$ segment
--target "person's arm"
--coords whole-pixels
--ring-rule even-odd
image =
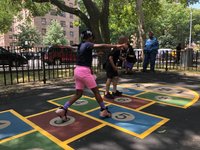
[[[117,45],[109,44],[94,44],[93,47],[96,48],[120,48],[125,46],[125,44],[115,44]]]
[[[159,48],[159,43],[157,39],[158,38],[154,38],[152,45],[152,49],[154,50],[158,50]]]

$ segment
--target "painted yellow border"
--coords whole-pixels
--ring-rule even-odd
[[[101,124],[91,129],[86,131],[71,138],[63,142],[67,144],[68,144],[78,139],[80,139],[80,138],[85,136],[93,132],[102,128],[106,126],[105,124]]]
[[[11,137],[7,139],[1,141],[0,143],[2,143],[2,141],[5,142],[11,140],[15,138],[18,138],[22,136],[26,135],[30,133],[38,131],[39,132],[46,137],[52,141],[65,150],[67,149],[68,150],[72,150],[74,149],[70,147],[63,142],[53,136],[46,131],[41,128],[35,124],[19,114],[15,111],[11,109],[3,112],[10,112],[14,115],[19,118],[26,123],[32,127],[33,127],[33,131],[31,132],[31,131],[21,134],[20,135]]]
[[[158,118],[162,119],[161,121],[150,128],[141,134],[138,134],[136,133],[123,128],[112,124],[102,120],[89,115],[87,113],[94,111],[98,109],[99,109],[99,107],[92,109],[88,111],[82,112],[80,112],[76,110],[69,108],[69,110],[73,112],[86,117],[94,120],[98,122],[102,123],[102,124],[98,126],[86,131],[71,138],[63,142],[67,144],[72,142],[78,139],[95,131],[107,125],[116,129],[134,136],[142,139],[149,135],[151,133],[164,124],[170,120],[167,118],[166,118],[151,114],[140,111],[142,109],[149,106],[150,105],[154,104],[155,102],[153,101],[147,105],[144,105],[144,107],[139,107],[138,109],[134,109],[123,106],[109,102],[106,101],[107,105],[113,105],[127,109],[137,112],[141,113]],[[56,101],[64,98],[68,98],[72,96],[73,95],[68,95],[70,96],[66,96],[50,100],[48,100],[48,102],[53,104],[57,106],[61,105],[57,103],[56,102]],[[57,110],[55,109],[57,108],[42,112],[39,113],[25,117],[28,118],[43,114]],[[83,96],[84,98],[88,98],[92,100],[95,100],[95,98],[87,96]],[[46,133],[45,135],[47,136]],[[42,128],[41,130],[43,130]]]
[[[190,92],[195,92],[195,91],[190,89],[177,86],[173,85],[164,84],[156,83],[156,85],[158,85],[159,87],[159,85],[163,87],[170,86],[172,87],[181,89],[186,90]],[[160,93],[162,94],[176,97],[190,99],[189,97],[183,96],[180,97],[174,94],[170,94],[172,95],[165,93]],[[138,84],[136,83],[124,83],[120,85],[119,83],[119,86],[123,87],[127,86],[124,84],[130,84],[128,85],[133,84]],[[159,94],[161,94],[152,90],[144,90],[147,92],[153,92]],[[142,84],[151,84],[149,83],[139,83]],[[197,91],[196,94],[198,95]],[[139,94],[141,94],[140,92]]]
[[[34,129],[20,134],[18,135],[13,136],[2,140],[1,139],[0,144],[13,140],[24,136],[30,134],[34,132],[36,132],[36,130]]]
[[[162,125],[169,121],[169,119],[167,118],[162,117],[148,113],[147,113],[140,111],[140,110],[145,108],[157,102],[151,100],[147,100],[147,101],[151,101],[153,102],[148,104],[141,107],[137,108],[139,109],[134,109],[119,105],[120,104],[115,104],[111,102],[106,101],[107,105],[113,105],[127,109],[141,113],[158,118],[162,119],[162,121],[161,121],[150,128],[141,134],[138,134],[123,128],[112,124],[102,120],[89,115],[87,113],[94,111],[100,108],[97,108],[99,107],[87,111],[85,112],[80,112],[76,110],[69,108],[69,110],[80,115],[87,117],[102,123],[104,126],[107,125],[124,132],[137,137],[142,139],[144,138],[158,128]],[[70,96],[67,96],[50,100],[47,101],[55,105],[59,106],[59,104],[54,101],[56,101],[65,98],[71,97],[73,95],[68,95]],[[83,137],[85,134],[85,132],[76,136],[75,138],[70,139],[69,142],[67,139],[66,143],[72,142],[73,139],[78,139],[76,137],[79,137]],[[95,98],[92,98],[87,96],[83,96],[84,98],[88,98],[92,100],[95,100]],[[97,130],[98,128],[99,127],[90,130],[92,130],[93,131]],[[87,132],[91,133],[91,132],[89,129]],[[127,96],[130,97],[132,96]]]
[[[144,138],[161,126],[170,120],[170,119],[162,117],[148,113],[142,112],[141,110],[156,103],[159,103],[175,107],[183,108],[187,108],[189,107],[199,100],[199,94],[196,92],[190,89],[170,85],[168,86],[176,87],[180,89],[188,90],[194,94],[194,98],[192,99],[190,103],[189,103],[183,107],[179,107],[179,106],[162,102],[156,101],[149,99],[141,98],[148,101],[152,101],[152,102],[137,109],[133,109],[106,101],[107,105],[113,105],[124,108],[141,113],[158,118],[162,119],[162,121],[161,121],[150,128],[141,134],[138,134],[133,132],[117,126],[100,119],[91,116],[86,113],[88,113],[96,110],[99,109],[98,107],[91,110],[84,112],[80,112],[72,109],[68,109],[71,111],[78,114],[89,118],[99,122],[103,124],[101,124],[76,136],[73,137],[65,141],[61,141],[52,135],[35,124],[27,119],[28,118],[40,115],[46,113],[56,110],[56,108],[25,117],[22,116],[15,111],[11,109],[9,110],[1,111],[0,113],[9,112],[10,112],[28,124],[33,127],[33,130],[14,136],[5,139],[0,141],[0,144],[9,141],[23,136],[37,131],[51,140],[59,146],[63,148],[64,149],[70,150],[74,149],[66,145],[76,140],[93,132],[107,125],[121,131],[137,137],[142,139]],[[60,105],[54,101],[58,100],[71,97],[72,95],[68,96],[66,96],[53,99],[46,101],[53,104],[57,106],[59,106]],[[132,96],[128,95],[125,95],[129,97],[139,98],[135,96],[137,96],[148,92],[152,92],[151,90],[147,90],[143,92]],[[83,96],[83,97],[95,100],[93,97],[85,96]],[[167,86],[163,84],[161,84],[156,84],[158,85]],[[162,93],[165,95],[169,95],[170,94]],[[179,96],[175,95],[174,96],[178,97]],[[105,92],[103,91],[99,90],[102,92]],[[173,96],[173,94],[172,95],[169,96]],[[149,83],[144,83],[147,84]],[[153,92],[156,93],[158,92]],[[189,97],[184,97],[187,98]]]
[[[148,115],[154,117],[162,119],[162,121],[161,121],[150,128],[141,134],[138,134],[136,133],[123,128],[112,124],[97,118],[81,112],[74,110],[70,110],[72,111],[83,116],[87,117],[102,123],[103,124],[110,126],[121,131],[137,137],[142,139],[146,137],[148,135],[154,131],[162,125],[169,121],[169,120],[170,119],[159,116],[143,112],[142,112],[138,110],[133,109],[124,107],[124,108],[137,112]]]
[[[155,101],[147,99],[143,99],[143,100],[151,102],[149,103],[144,105],[138,108],[132,110],[141,110],[150,106],[156,103]],[[115,105],[120,107],[127,108],[128,108],[128,107],[120,105],[121,104],[116,104],[112,102],[108,101],[104,99],[104,100],[106,103]],[[139,98],[124,94],[123,93],[124,96],[129,97],[134,99],[135,98],[139,99]],[[142,92],[145,93],[147,92]],[[138,95],[138,94],[137,93],[137,95]]]
[[[172,85],[166,85],[169,86],[181,89],[186,90],[193,93],[194,97],[194,98],[190,100],[192,101],[187,104],[183,106],[179,106],[177,105],[171,104],[164,102],[157,101],[150,99],[144,98],[140,98],[142,99],[149,101],[155,101],[153,102],[158,103],[166,105],[175,107],[179,108],[183,108],[185,109],[191,106],[198,101],[200,96],[199,95],[198,93],[190,89],[185,88]],[[155,92],[151,90],[145,90],[145,91],[135,95],[129,95],[123,94],[126,96],[137,98],[138,98],[140,97],[136,97],[138,96],[146,93],[151,92],[158,94],[161,94],[157,92]],[[166,93],[161,93],[163,95],[172,96],[180,98],[184,98],[191,99],[187,97],[182,96],[184,97],[182,97],[172,94],[171,95]],[[126,87],[127,84],[129,85],[133,84],[137,84],[138,83],[122,83],[124,84],[120,84],[117,86]],[[105,89],[101,88],[99,89],[103,92],[105,92]],[[167,86],[164,84],[157,84],[156,82],[156,85]],[[139,83],[142,84],[149,84],[147,83]],[[131,88],[130,86],[129,88]],[[145,106],[144,108],[146,108]]]

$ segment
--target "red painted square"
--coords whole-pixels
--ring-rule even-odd
[[[28,119],[37,125],[44,130],[48,132],[57,138],[62,141],[64,141],[73,137],[79,134],[97,126],[101,124],[100,123],[96,121],[81,115],[68,111],[68,116],[71,116],[75,118],[75,122],[72,123],[72,124],[65,126],[53,126],[49,123],[52,119],[57,117],[54,111],[50,111],[52,112],[47,112],[47,113],[32,117],[31,117]]]
[[[122,96],[115,97],[114,99],[109,99],[105,97],[104,96],[104,100],[111,103],[116,104],[130,108],[135,109],[137,109],[146,105],[152,102],[141,99],[127,96],[122,95]],[[123,103],[123,99],[125,99],[124,101]],[[118,100],[118,101],[116,100],[117,98]]]

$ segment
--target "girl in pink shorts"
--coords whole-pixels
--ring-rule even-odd
[[[92,68],[92,50],[95,48],[120,48],[126,46],[123,44],[119,45],[105,44],[96,44],[92,43],[93,39],[93,35],[91,31],[87,30],[81,33],[82,41],[79,45],[77,51],[77,58],[76,67],[74,71],[74,77],[75,81],[76,91],[75,95],[71,97],[69,101],[66,102],[63,106],[56,110],[56,114],[63,120],[61,121],[66,121],[67,119],[67,111],[70,106],[77,100],[82,96],[84,88],[86,87],[92,90],[97,101],[100,107],[100,116],[103,117],[111,117],[111,113],[109,112],[107,107],[106,107],[100,94],[94,77],[92,73],[91,66]]]
[[[89,67],[83,66],[76,66],[75,70],[74,71],[74,76],[76,88],[78,90],[83,90],[85,86],[89,89],[93,89],[93,88],[97,87],[97,86],[94,75],[92,75],[91,70]]]

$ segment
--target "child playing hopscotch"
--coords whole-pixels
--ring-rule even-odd
[[[74,75],[76,92],[70,99],[70,100],[66,102],[63,106],[57,109],[55,113],[61,118],[63,122],[67,121],[67,111],[70,106],[77,100],[82,96],[85,85],[88,89],[91,89],[94,94],[95,98],[97,101],[100,107],[100,117],[111,117],[111,114],[108,109],[105,105],[101,96],[98,89],[95,78],[94,77],[91,69],[92,65],[92,50],[95,48],[118,48],[123,47],[126,45],[124,44],[119,44],[115,45],[109,44],[96,44],[92,43],[93,41],[93,34],[91,31],[87,30],[81,33],[82,42],[79,45],[77,51],[77,60],[76,67],[74,70]]]

